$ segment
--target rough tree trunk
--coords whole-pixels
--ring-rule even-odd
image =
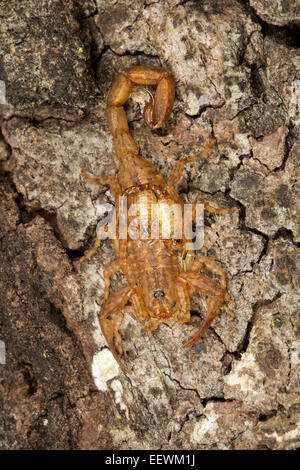
[[[294,449],[299,447],[299,318],[300,300],[299,156],[300,56],[296,41],[300,15],[295,2],[256,0],[207,0],[201,1],[155,0],[41,0],[37,2],[0,0],[0,158],[2,165],[0,231],[1,249],[0,282],[1,397],[0,414],[0,447],[6,449],[269,449]],[[103,294],[103,267],[116,257],[110,241],[105,241],[94,257],[79,269],[78,259],[92,242],[98,218],[97,206],[114,200],[107,187],[90,185],[79,177],[83,168],[98,176],[115,172],[111,138],[105,120],[105,98],[116,73],[133,64],[162,65],[172,73],[176,82],[176,101],[171,119],[163,130],[152,133],[142,122],[139,94],[130,99],[127,110],[132,132],[141,152],[166,176],[176,159],[197,153],[213,134],[218,146],[209,157],[189,166],[178,187],[184,201],[204,200],[220,207],[239,206],[239,214],[205,216],[204,254],[220,262],[228,275],[229,291],[236,303],[234,320],[222,311],[199,345],[183,350],[181,346],[196,329],[205,310],[205,299],[193,298],[191,324],[165,323],[152,333],[144,333],[135,319],[127,314],[121,330],[125,348],[124,361],[134,372],[129,378],[113,363],[100,331],[97,315]],[[125,281],[120,276],[113,278],[113,288]]]

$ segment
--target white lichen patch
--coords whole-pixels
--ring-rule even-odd
[[[126,417],[129,418],[128,411],[128,409],[126,405],[123,400],[123,388],[121,382],[118,380],[116,379],[112,381],[110,385],[115,394],[115,401],[117,405],[119,405],[120,410],[125,411]]]
[[[217,420],[218,416],[212,408],[213,404],[208,404],[205,410],[205,415],[200,421],[196,423],[193,431],[191,436],[192,440],[196,443],[200,443],[204,444],[206,443],[211,444],[214,440],[218,430],[219,426]]]
[[[233,371],[224,378],[224,382],[230,387],[238,386],[243,397],[245,399],[250,389],[253,394],[258,393],[254,386],[260,378],[262,382],[265,376],[260,370],[256,361],[255,356],[251,353],[243,354],[242,359],[234,364]]]
[[[235,138],[235,142],[237,143],[238,147],[243,149],[244,153],[244,154],[248,154],[251,152],[251,148],[249,140],[248,135],[244,133],[236,133]]]
[[[237,399],[254,410],[271,410],[276,405],[276,392],[273,380],[267,377],[264,371],[262,371],[259,365],[257,357],[253,353],[249,352],[242,355],[241,361],[236,361],[233,365],[231,373],[224,377],[224,391],[226,399]]]
[[[231,372],[224,377],[224,395],[226,399],[234,399],[243,402],[245,406],[249,407],[253,410],[263,412],[270,411],[276,407],[278,395],[288,382],[292,383],[292,373],[289,374],[290,367],[289,350],[279,328],[274,325],[274,310],[281,309],[279,302],[278,305],[267,306],[261,309],[255,318],[251,332],[247,351],[242,355],[241,359],[233,361]]]
[[[93,333],[93,338],[97,346],[97,347],[102,348],[105,346],[106,346],[106,342],[102,333],[99,322],[98,317],[96,314],[94,314],[95,310],[94,311],[92,314],[94,316],[93,323],[93,328],[92,335]]]
[[[298,425],[297,424],[296,428],[286,432],[285,434],[280,435],[275,431],[270,434],[269,437],[276,439],[277,442],[280,443],[284,442],[284,443],[291,440],[298,440],[300,436],[300,426]]]
[[[104,392],[108,391],[107,382],[115,377],[119,374],[119,367],[112,354],[111,351],[105,348],[95,354],[93,358],[92,365],[92,373],[94,380],[95,384],[100,391]]]
[[[292,342],[291,347],[291,363],[294,365],[299,365],[300,363],[300,340],[296,340]]]

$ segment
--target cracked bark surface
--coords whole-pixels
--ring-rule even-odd
[[[6,449],[295,449],[300,447],[299,404],[300,352],[299,330],[300,290],[299,158],[300,54],[296,39],[297,10],[283,2],[269,12],[268,2],[228,0],[187,1],[117,0],[111,5],[101,0],[42,0],[37,7],[25,0],[14,2],[2,0],[0,16],[0,78],[6,85],[6,102],[0,105],[0,137],[1,189],[0,226],[1,258],[0,339],[6,344],[6,364],[0,364],[0,447]],[[206,214],[203,254],[221,263],[227,273],[229,293],[236,303],[234,320],[222,310],[203,339],[189,350],[180,347],[195,331],[205,310],[206,300],[195,295],[192,302],[193,315],[190,324],[165,323],[152,333],[143,332],[135,319],[127,314],[121,329],[125,362],[134,372],[129,378],[110,360],[97,318],[104,290],[103,268],[116,257],[110,241],[105,241],[92,259],[79,268],[78,259],[91,243],[98,220],[97,209],[101,203],[114,201],[106,187],[90,185],[79,178],[83,169],[100,176],[115,172],[111,140],[105,120],[105,98],[116,73],[133,64],[162,65],[172,73],[176,83],[176,102],[170,121],[162,130],[152,133],[141,120],[142,93],[136,92],[126,106],[132,132],[141,152],[166,176],[178,158],[196,154],[213,134],[218,144],[210,156],[188,166],[177,188],[186,202],[201,200],[222,207],[238,205],[240,212],[222,216]],[[113,277],[113,289],[125,282],[121,275]]]

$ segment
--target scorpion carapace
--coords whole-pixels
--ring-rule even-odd
[[[192,346],[201,338],[223,306],[226,311],[233,315],[226,303],[233,302],[227,294],[225,272],[218,263],[204,256],[194,256],[194,252],[186,247],[192,238],[183,234],[180,239],[173,236],[178,224],[183,224],[181,214],[184,205],[174,186],[182,174],[185,163],[192,162],[209,153],[215,144],[214,140],[210,141],[199,154],[177,161],[166,181],[162,175],[147,159],[139,156],[137,147],[130,133],[127,118],[123,106],[128,99],[135,85],[153,85],[157,86],[154,98],[150,93],[150,100],[144,108],[144,120],[151,129],[156,129],[164,125],[168,119],[172,110],[174,99],[174,81],[168,72],[159,67],[135,66],[117,76],[110,91],[107,102],[107,119],[113,140],[118,176],[111,175],[101,178],[90,177],[83,173],[84,178],[88,181],[103,184],[108,182],[116,201],[116,221],[121,220],[123,201],[126,196],[128,215],[133,205],[144,206],[144,211],[137,225],[140,230],[137,236],[132,236],[132,225],[134,221],[132,217],[127,218],[128,233],[126,237],[119,237],[118,232],[113,244],[119,258],[106,266],[104,272],[105,288],[103,304],[99,315],[100,325],[111,351],[121,368],[128,373],[132,373],[121,361],[122,343],[119,331],[125,310],[129,309],[136,317],[144,330],[150,331],[156,329],[160,323],[168,319],[183,323],[190,321],[190,294],[196,292],[209,296],[206,315],[196,334],[182,347]],[[123,271],[128,284],[110,295],[110,277],[118,271]],[[197,203],[212,213],[225,214],[239,209],[217,209],[199,200],[193,206],[190,217],[191,224],[196,215]],[[200,273],[202,266],[220,278],[220,284]],[[100,239],[96,238],[94,246],[80,261],[90,258],[100,244]],[[158,233],[155,237],[149,236],[149,220],[158,226]],[[166,237],[162,229],[168,224],[170,236]],[[167,217],[167,212],[170,207],[176,207],[171,217]]]

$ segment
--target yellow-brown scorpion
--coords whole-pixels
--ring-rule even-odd
[[[209,212],[224,214],[237,210],[236,207],[228,209],[217,209],[201,201],[193,204],[189,220],[178,219],[178,208],[183,211],[184,205],[174,186],[181,176],[186,162],[192,162],[209,153],[216,142],[212,139],[199,154],[176,162],[166,181],[153,164],[138,154],[138,150],[129,130],[127,118],[123,106],[128,99],[135,85],[153,85],[157,86],[154,98],[150,93],[150,102],[146,103],[143,114],[146,124],[152,129],[157,129],[165,124],[171,113],[175,95],[173,78],[161,67],[135,66],[119,74],[113,84],[107,99],[107,118],[110,131],[112,135],[118,171],[118,176],[111,175],[101,178],[89,177],[86,173],[81,174],[87,181],[103,184],[108,183],[115,198],[116,221],[121,220],[122,202],[126,196],[128,214],[132,205],[142,205],[146,210],[146,223],[139,223],[139,236],[133,237],[127,236],[121,238],[118,234],[113,242],[118,258],[105,267],[104,276],[105,285],[104,300],[99,316],[101,329],[111,351],[121,368],[128,373],[132,372],[121,362],[122,344],[119,330],[127,304],[140,323],[142,328],[147,331],[155,330],[160,323],[170,319],[183,323],[190,321],[190,298],[193,293],[197,292],[208,296],[206,315],[195,335],[182,346],[187,347],[193,345],[202,337],[217,315],[222,305],[228,313],[233,315],[227,305],[232,301],[227,293],[225,272],[218,263],[204,256],[194,256],[194,252],[187,248],[187,243],[191,242],[192,236],[182,235],[181,240],[174,237],[176,225],[194,221],[198,203]],[[166,224],[166,209],[176,207],[173,217],[169,218],[171,237],[164,237],[161,229],[157,237],[149,237],[149,232],[141,229],[141,225],[149,229],[149,220],[156,222],[160,229]],[[126,277],[127,285],[110,294],[110,277],[121,270]],[[220,276],[220,284],[200,273],[202,266],[215,275]],[[97,236],[93,248],[82,258],[81,262],[91,257],[100,244],[100,240]],[[127,226],[133,219],[128,217]],[[108,318],[114,314],[113,320]]]

